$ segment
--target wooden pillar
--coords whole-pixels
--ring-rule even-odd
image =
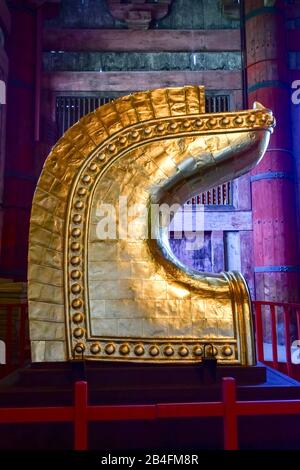
[[[11,33],[9,38],[7,50],[9,59],[9,77],[7,93],[7,123],[4,198],[4,211],[2,245],[0,272],[1,276],[22,280],[26,279],[29,222],[32,198],[36,182],[35,167],[35,134],[36,84],[37,77],[36,70],[37,42],[37,11],[23,3],[12,1],[10,5],[11,19]]]
[[[5,146],[6,142],[6,94],[8,75],[8,59],[6,51],[6,48],[10,30],[10,15],[5,1],[3,0],[0,4],[0,242],[1,240],[3,221],[3,197],[4,175],[5,156],[6,152]]]
[[[294,166],[292,148],[290,113],[290,85],[288,81],[287,58],[285,35],[285,25],[284,2],[273,2],[274,6],[266,7],[264,0],[245,0],[245,15],[247,70],[249,106],[255,101],[259,101],[265,106],[272,109],[277,121],[277,127],[271,138],[270,144],[265,157],[253,172],[251,177],[252,191],[254,260],[256,291],[256,298],[262,300],[293,301],[298,297],[297,293],[299,289],[299,260],[296,221]]]

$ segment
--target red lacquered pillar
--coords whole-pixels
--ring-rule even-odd
[[[299,257],[296,222],[295,185],[295,177],[292,147],[290,111],[290,84],[288,78],[285,27],[284,2],[274,2],[273,7],[264,7],[264,0],[245,0],[245,22],[248,93],[249,107],[256,101],[261,102],[264,106],[272,109],[276,118],[277,125],[265,157],[252,173],[251,179],[252,189],[252,197],[254,252],[254,264],[256,291],[256,299],[263,300],[292,301],[298,299],[299,283]]]
[[[32,198],[37,178],[35,171],[35,116],[36,88],[37,12],[25,2],[11,1],[10,5],[11,21],[11,33],[9,37],[7,50],[9,59],[9,76],[7,94],[7,123],[4,198],[4,212],[0,272],[0,276],[12,278],[16,280],[26,280],[29,222]]]
[[[3,195],[4,175],[5,155],[6,151],[5,147],[6,133],[6,106],[7,92],[6,94],[8,75],[8,59],[6,51],[7,42],[10,30],[10,16],[8,8],[4,0],[0,4],[0,26],[1,30],[0,37],[0,207],[0,241],[2,233],[3,211],[2,209],[3,205]]]

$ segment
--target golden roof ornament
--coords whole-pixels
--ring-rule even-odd
[[[30,330],[33,361],[64,361],[83,357],[91,360],[161,362],[192,362],[202,360],[204,343],[211,343],[213,353],[220,364],[254,365],[255,360],[250,299],[246,283],[241,274],[234,272],[215,274],[198,272],[182,264],[171,251],[168,239],[168,224],[164,218],[153,214],[154,208],[163,205],[182,204],[189,198],[216,185],[240,176],[255,166],[264,155],[274,123],[272,112],[257,104],[252,110],[206,114],[204,87],[187,86],[141,92],[120,98],[101,107],[84,117],[64,134],[54,147],[46,161],[34,197],[31,217],[29,251],[29,304]]]

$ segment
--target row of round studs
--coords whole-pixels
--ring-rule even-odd
[[[157,344],[149,347],[149,356],[155,357],[161,354],[167,357],[173,356],[176,352],[175,348],[171,345],[164,346],[162,352]],[[203,356],[204,351],[204,347],[200,345],[195,345],[191,352],[187,346],[182,345],[177,348],[178,355],[182,357],[187,357],[192,353],[193,356],[199,357]],[[120,355],[127,356],[131,353],[132,349],[128,343],[124,343],[119,346],[118,351]],[[111,342],[106,344],[103,351],[108,355],[113,355],[117,350],[117,345]],[[134,356],[143,356],[146,351],[143,344],[136,344],[133,349]],[[226,345],[221,348],[221,354],[226,357],[231,357],[233,353],[233,349],[230,345]],[[94,355],[101,353],[101,345],[98,343],[93,343],[90,347],[90,352]],[[219,352],[215,346],[206,348],[206,354],[209,356],[217,356]],[[82,354],[85,350],[85,344],[78,342],[74,349],[77,354]]]
[[[72,283],[70,289],[72,294],[75,296],[72,300],[71,304],[74,310],[82,309],[83,301],[80,296],[83,290],[83,286],[80,281],[82,276],[80,268],[82,260],[80,256],[80,251],[82,248],[82,244],[80,240],[82,233],[80,226],[82,224],[83,220],[82,212],[85,206],[83,199],[88,194],[88,190],[87,186],[93,182],[93,179],[88,173],[82,177],[82,182],[85,186],[80,186],[77,191],[77,196],[74,202],[75,213],[73,213],[72,218],[73,226],[71,231],[72,239],[70,246],[70,263],[72,267],[70,275]],[[93,161],[88,168],[90,172],[96,174],[99,169],[98,165]],[[82,330],[78,328],[73,331],[73,336],[77,338],[84,336],[78,331]],[[77,314],[77,318],[81,318],[81,314]],[[83,317],[80,321],[83,321]]]
[[[116,153],[117,150],[133,142],[143,138],[148,137],[152,134],[161,135],[166,132],[176,133],[181,131],[192,130],[191,127],[195,130],[208,129],[206,130],[217,129],[223,129],[235,127],[240,127],[244,126],[248,127],[263,126],[272,126],[274,123],[274,117],[266,112],[255,112],[250,114],[234,116],[222,115],[219,117],[207,117],[195,119],[189,119],[174,121],[172,123],[166,122],[162,122],[158,125],[154,124],[147,127],[138,128],[120,137],[113,143],[108,144],[104,151],[111,155]]]

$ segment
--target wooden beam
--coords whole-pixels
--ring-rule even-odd
[[[45,72],[43,75],[43,88],[55,91],[84,91],[88,92],[95,91],[134,91],[176,86],[193,85],[204,85],[207,89],[218,90],[233,90],[242,88],[242,79],[240,71],[207,70],[207,71],[145,72]]]
[[[67,29],[45,28],[43,40],[45,50],[82,51],[137,51],[142,52],[150,51],[154,52],[165,51],[237,51],[241,49],[240,36],[240,32],[238,29],[216,30],[147,30],[146,31],[109,29]]]
[[[204,210],[204,231],[237,231],[241,230],[246,231],[252,230],[252,211],[244,211]],[[195,228],[195,214],[192,209],[190,212],[185,209],[185,213],[184,226],[185,231],[193,231]],[[180,220],[180,216],[178,214],[178,220]],[[200,230],[201,228],[197,228]]]

